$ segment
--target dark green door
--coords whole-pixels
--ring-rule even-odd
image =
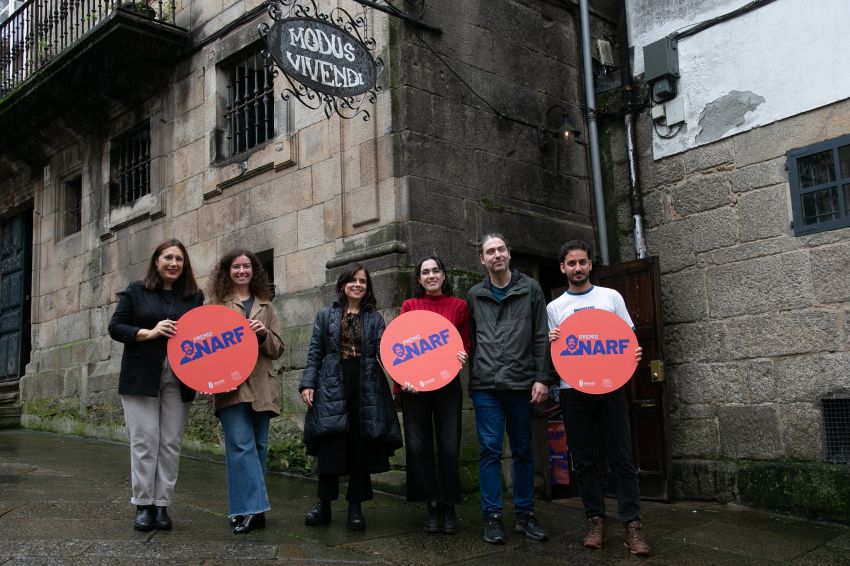
[[[2,226],[2,256],[0,256],[0,381],[14,380],[22,375],[29,360],[30,338],[30,291],[32,212],[28,211],[3,221]]]

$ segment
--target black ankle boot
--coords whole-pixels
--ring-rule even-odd
[[[431,500],[427,504],[427,517],[423,525],[423,530],[427,533],[435,533],[440,532],[440,510],[436,501]]]
[[[305,516],[305,524],[311,526],[328,525],[331,521],[331,500],[320,500]]]
[[[154,527],[159,530],[172,530],[172,521],[167,512],[167,507],[163,506],[156,506],[155,510]]]
[[[454,505],[450,504],[439,504],[441,508],[440,519],[441,517],[440,531],[446,534],[456,534],[459,530],[459,524],[457,519]]]
[[[137,507],[134,525],[134,530],[145,531],[149,531],[154,529],[154,506],[150,505],[138,505]]]
[[[363,531],[366,527],[365,517],[362,512],[360,503],[349,503],[347,521],[346,525],[349,530],[358,531]]]
[[[265,527],[265,517],[264,513],[253,514],[245,515],[241,523],[235,526],[233,530],[234,534],[244,534],[256,529],[261,529]]]
[[[244,519],[244,515],[234,515],[236,516],[229,517],[229,523],[231,527],[234,527],[241,523]]]

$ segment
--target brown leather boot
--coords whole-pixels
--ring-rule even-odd
[[[600,516],[595,516],[587,519],[588,530],[583,540],[583,546],[587,548],[600,549],[603,545],[605,530],[605,518]]]
[[[642,531],[642,526],[640,521],[636,520],[625,525],[625,538],[624,545],[629,549],[631,553],[637,556],[648,556],[650,553],[650,547],[646,541],[645,537]]]

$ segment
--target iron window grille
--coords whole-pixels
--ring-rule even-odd
[[[82,179],[80,175],[64,183],[62,198],[62,204],[61,237],[64,238],[73,234],[81,231]]]
[[[110,203],[113,208],[132,204],[150,193],[150,166],[151,162],[150,147],[150,125],[146,123],[135,128],[123,136],[113,141],[111,156],[112,171]]]
[[[224,115],[227,126],[227,136],[230,156],[241,153],[261,144],[274,137],[274,96],[272,67],[268,65],[261,51],[257,48],[233,62],[228,72],[228,102]]]
[[[803,235],[850,226],[850,134],[837,138],[788,152],[787,157],[795,235]]]
[[[831,463],[842,464],[850,464],[850,398],[831,397],[821,399],[821,403],[823,419],[824,445],[824,460]]]

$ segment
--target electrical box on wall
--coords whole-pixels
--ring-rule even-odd
[[[678,52],[676,45],[676,41],[668,37],[666,37],[647,45],[643,49],[644,57],[645,81],[652,83],[665,78],[679,78]]]

